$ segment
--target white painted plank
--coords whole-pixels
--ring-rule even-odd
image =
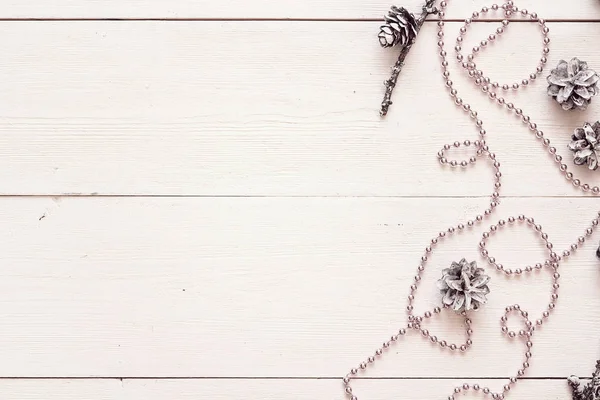
[[[6,22],[0,24],[4,62],[0,64],[2,107],[0,114],[0,194],[127,194],[347,196],[487,196],[490,192],[490,166],[482,164],[468,171],[444,172],[435,155],[444,143],[476,138],[476,132],[467,117],[448,99],[440,79],[433,25],[428,25],[417,43],[403,72],[390,115],[383,122],[378,115],[383,85],[397,52],[379,49],[370,23],[344,22],[324,24],[304,22],[214,22],[210,23],[110,22]],[[531,134],[520,123],[467,85],[462,75],[453,77],[465,100],[477,106],[489,132],[489,142],[503,164],[504,181],[503,194],[515,196],[558,196],[579,194],[563,178]],[[588,112],[565,114],[546,96],[543,81],[518,94],[518,101],[563,152],[573,128],[600,113],[600,100]],[[483,67],[501,64],[500,77],[514,79],[524,74],[522,63],[534,65],[539,49],[534,27],[516,23],[503,42],[482,56]],[[600,55],[592,44],[600,35],[600,24],[565,24],[553,24],[553,65],[559,58],[577,54],[600,70]],[[503,58],[516,51],[524,57],[506,64]],[[592,184],[600,183],[600,174],[583,173]],[[477,38],[490,28],[489,23],[475,26]],[[449,31],[456,31],[458,24],[451,24]]]
[[[200,398],[206,398],[218,400],[233,399],[262,400],[312,400],[316,398],[329,399],[344,399],[339,380],[221,380],[94,380],[90,381],[66,380],[37,381],[27,380],[10,380],[0,382],[0,389],[7,400],[41,399],[64,400],[161,400],[165,399],[182,400],[194,400]],[[460,380],[385,380],[381,381],[365,381],[358,384],[360,399],[369,400],[386,400],[397,397],[399,393],[410,393],[410,399],[446,398],[455,386],[464,383]],[[568,386],[560,379],[550,381],[523,381],[518,383],[511,393],[510,398],[514,400],[547,398],[554,399],[570,397]],[[492,388],[498,388],[502,385],[499,380],[484,380],[480,384],[487,384]],[[459,398],[478,398],[470,394]]]
[[[387,11],[392,3],[388,0],[376,0],[369,2],[362,2],[358,0],[328,0],[324,1],[312,0],[283,0],[275,2],[270,0],[223,0],[219,1],[203,0],[130,0],[126,1],[112,0],[63,0],[35,1],[3,0],[1,17],[6,18],[209,18],[240,19],[273,18],[332,19],[379,19]],[[600,19],[600,8],[595,0],[581,0],[574,6],[567,6],[561,1],[523,0],[514,3],[518,6],[537,11],[543,18],[566,19]],[[448,17],[464,19],[483,6],[490,6],[493,2],[481,0],[456,0],[450,2]],[[395,4],[404,6],[415,12],[420,10],[423,0],[406,0]],[[497,0],[498,5],[504,3]]]
[[[485,203],[484,199],[228,198],[4,198],[0,200],[0,250],[1,254],[0,313],[3,317],[0,345],[5,362],[0,363],[0,376],[81,377],[107,376],[194,377],[338,377],[362,360],[404,323],[405,299],[423,249],[433,235],[465,215],[473,216]],[[507,342],[500,334],[499,319],[505,306],[517,302],[537,316],[549,299],[549,275],[509,280],[493,273],[492,293],[488,306],[474,317],[474,347],[467,355],[448,355],[416,336],[409,336],[374,367],[369,376],[442,377],[471,376],[495,377],[513,375],[522,361],[522,346]],[[566,376],[591,364],[600,354],[594,349],[600,324],[599,262],[594,255],[598,236],[562,268],[561,297],[554,317],[536,334],[530,377]],[[521,212],[534,216],[545,228],[558,249],[563,249],[583,231],[599,205],[592,199],[506,199],[498,211],[498,218]],[[464,257],[477,260],[481,227],[441,244],[423,278],[416,309],[432,308],[437,302],[434,282],[448,262]],[[507,267],[514,268],[543,259],[540,243],[527,231],[515,229],[513,236],[501,235],[489,247]],[[432,323],[431,330],[453,341],[463,337],[456,319],[444,317]]]

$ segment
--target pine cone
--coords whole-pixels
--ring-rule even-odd
[[[578,377],[573,375],[568,378],[568,382],[572,390],[573,394],[573,400],[600,400],[600,361],[597,361],[596,365],[596,369],[592,375],[592,379],[583,384]]]
[[[593,125],[586,123],[583,128],[576,128],[572,137],[572,141],[568,146],[574,153],[574,163],[577,165],[587,165],[590,170],[594,170],[598,169],[600,156],[600,121],[596,121]]]
[[[405,46],[412,42],[415,39],[418,32],[418,26],[414,15],[407,11],[405,8],[392,6],[391,9],[385,17],[386,24],[381,26],[379,36],[379,41],[382,47],[391,47],[400,44],[401,46]]]
[[[588,68],[587,62],[581,62],[578,58],[574,58],[569,62],[561,60],[556,69],[553,69],[547,79],[549,84],[548,89],[548,94],[554,98],[565,110],[578,109],[585,110],[589,104],[592,97],[596,95],[600,90],[597,85],[600,78],[596,72]]]
[[[485,274],[483,268],[478,268],[475,261],[470,263],[463,259],[458,263],[453,262],[450,268],[444,269],[442,278],[438,282],[438,287],[443,295],[443,304],[451,307],[457,312],[476,310],[487,301],[486,295],[490,292],[488,285],[487,285],[491,278]]]

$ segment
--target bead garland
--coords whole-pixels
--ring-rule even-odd
[[[555,147],[551,146],[551,142],[525,112],[499,95],[498,91],[515,91],[537,79],[544,70],[550,48],[549,30],[544,19],[539,18],[537,14],[517,7],[512,0],[507,0],[504,4],[481,8],[465,20],[455,44],[456,59],[476,85],[490,100],[510,111],[522,121],[553,157],[565,179],[584,192],[590,192],[595,195],[600,194],[600,187],[584,183],[570,171]],[[547,307],[537,319],[530,319],[529,313],[517,304],[507,306],[500,320],[501,331],[510,340],[521,340],[524,346],[524,360],[520,368],[502,387],[502,391],[494,392],[489,388],[476,383],[468,383],[455,387],[447,400],[455,400],[455,394],[472,390],[497,400],[503,400],[514,385],[523,377],[530,366],[535,328],[544,324],[555,308],[559,297],[560,277],[558,270],[561,263],[579,249],[593,233],[599,223],[599,211],[581,236],[563,252],[557,252],[542,227],[531,217],[520,215],[500,220],[483,233],[479,246],[480,253],[490,266],[507,276],[527,274],[537,270],[546,270],[553,278]],[[388,349],[410,333],[416,333],[440,348],[452,352],[467,352],[472,345],[472,322],[467,312],[462,311],[466,339],[462,344],[449,343],[421,326],[422,321],[439,315],[446,307],[437,307],[420,315],[414,315],[413,302],[429,257],[439,243],[455,233],[472,228],[490,217],[499,203],[501,183],[500,163],[486,142],[486,131],[476,111],[460,97],[450,77],[448,57],[444,41],[444,19],[449,0],[442,0],[439,5],[438,42],[443,81],[454,103],[470,116],[479,132],[479,139],[472,142],[468,140],[444,145],[437,155],[439,162],[444,165],[466,168],[482,157],[490,162],[494,170],[493,190],[488,207],[474,218],[440,232],[427,245],[419,263],[408,297],[406,326],[393,333],[372,355],[352,369],[343,378],[344,391],[350,400],[358,400],[351,386],[352,379],[375,363]],[[497,40],[508,28],[511,22],[508,18],[516,16],[535,22],[539,25],[543,38],[542,54],[535,71],[519,82],[504,84],[494,81],[476,66],[475,59],[490,43]],[[515,225],[525,225],[538,234],[548,251],[548,258],[542,262],[513,270],[505,267],[489,254],[487,247],[488,239],[500,231]],[[473,21],[493,12],[502,12],[505,18],[497,29],[473,47],[471,53],[465,56],[461,53],[464,37]],[[466,160],[447,160],[446,151],[462,146],[475,146],[475,155]],[[507,323],[512,314],[523,321],[523,328],[517,332],[509,330]]]

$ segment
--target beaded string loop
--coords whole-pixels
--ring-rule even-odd
[[[549,51],[549,30],[544,19],[539,18],[537,14],[517,7],[512,0],[507,0],[504,4],[481,8],[464,21],[455,45],[456,59],[476,85],[490,100],[507,109],[522,121],[553,157],[564,177],[583,192],[590,192],[595,195],[600,194],[600,187],[584,183],[574,175],[562,161],[562,157],[544,134],[524,111],[502,97],[497,91],[516,91],[536,80],[543,71]],[[455,394],[472,390],[497,400],[502,400],[525,373],[530,366],[535,328],[544,324],[556,307],[560,285],[559,267],[562,261],[574,254],[594,232],[600,221],[599,211],[584,232],[570,247],[559,253],[554,248],[543,228],[533,218],[522,215],[499,221],[482,234],[479,251],[488,264],[506,277],[511,277],[538,271],[547,270],[553,278],[548,306],[535,321],[531,320],[528,312],[516,304],[507,306],[500,320],[501,332],[510,340],[520,340],[524,342],[524,360],[520,368],[502,387],[501,391],[495,392],[478,384],[465,383],[455,388],[447,400],[455,400]],[[371,365],[399,340],[412,332],[416,332],[425,339],[443,349],[452,352],[467,352],[472,345],[472,323],[466,312],[462,312],[467,338],[464,344],[451,343],[432,334],[421,326],[423,321],[441,313],[444,308],[437,307],[421,316],[415,315],[413,303],[430,255],[444,239],[466,229],[470,229],[488,219],[499,203],[501,183],[500,163],[486,142],[486,131],[476,111],[460,97],[450,77],[448,57],[444,41],[444,19],[448,0],[442,0],[439,7],[438,36],[439,54],[441,58],[442,78],[451,98],[473,121],[479,133],[479,139],[472,142],[468,140],[445,145],[437,154],[439,163],[453,167],[467,167],[476,163],[478,158],[483,158],[494,167],[494,186],[489,205],[474,218],[439,232],[426,247],[420,261],[408,296],[407,323],[376,349],[374,353],[343,377],[344,390],[349,400],[358,400],[351,386],[352,379]],[[535,71],[519,82],[504,84],[494,81],[478,68],[475,59],[490,43],[497,40],[509,27],[511,17],[524,18],[537,23],[541,29],[543,41],[542,55]],[[504,228],[522,223],[539,234],[548,252],[548,258],[534,265],[521,266],[515,269],[507,268],[487,252],[488,239]],[[472,22],[491,12],[503,12],[504,18],[499,27],[484,39],[466,56],[462,53],[464,38]],[[476,154],[467,160],[447,160],[447,151],[453,148],[473,146]],[[524,327],[517,332],[509,329],[507,320],[513,315],[522,320]]]

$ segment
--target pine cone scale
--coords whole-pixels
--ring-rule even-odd
[[[485,296],[481,293],[475,292],[471,292],[470,295],[472,299],[482,303],[485,303],[487,300]]]
[[[444,304],[449,306],[453,304],[455,298],[455,294],[452,292],[448,290],[445,294],[443,298],[443,302]]]
[[[560,88],[559,91],[557,98],[557,101],[560,103],[567,101],[572,94],[575,88],[574,86],[569,83],[567,83],[564,87]]]
[[[593,95],[587,88],[583,87],[578,87],[574,89],[577,95],[578,95],[585,100],[590,100]]]
[[[590,86],[597,83],[600,78],[598,76],[593,70],[586,70],[577,74],[573,80],[573,83],[576,85],[586,86]]]
[[[484,275],[476,278],[472,283],[472,284],[474,287],[478,287],[486,285],[490,280],[490,277],[486,275]]]

